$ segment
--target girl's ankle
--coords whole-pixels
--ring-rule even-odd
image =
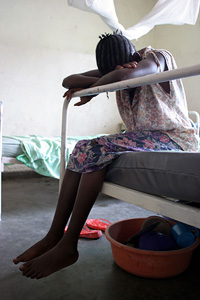
[[[47,233],[45,237],[50,240],[55,241],[60,241],[58,240],[62,239],[64,232],[61,233],[61,232],[54,230],[50,229],[48,233]]]

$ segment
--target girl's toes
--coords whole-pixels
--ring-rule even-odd
[[[35,272],[29,277],[32,279],[37,278],[38,272],[39,271]]]
[[[39,279],[43,278],[43,273],[40,273],[34,278]]]
[[[27,272],[25,276],[27,277],[31,277],[31,279],[34,273],[34,272],[35,271],[31,270]]]

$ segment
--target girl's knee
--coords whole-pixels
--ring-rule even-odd
[[[97,142],[96,139],[92,139],[91,141],[91,145],[94,146],[98,143]]]

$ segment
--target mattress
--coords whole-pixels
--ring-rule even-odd
[[[123,154],[109,165],[107,171],[105,180],[124,187],[155,195],[168,197],[191,202],[200,203],[200,153],[178,152],[135,152]]]
[[[147,193],[160,196],[164,196],[197,203],[200,203],[200,152],[196,153],[182,152],[135,152],[123,154],[109,165],[105,179],[110,182],[126,187]],[[19,139],[8,137],[3,137],[2,150],[3,156],[8,157],[14,157],[28,166],[40,174],[45,176],[49,176],[59,178],[60,166],[60,160],[59,156],[60,146],[60,139],[54,139],[54,143],[57,142],[54,152],[49,153],[49,158],[44,155],[38,154],[39,148],[34,144],[34,149],[37,153],[33,154],[28,158],[29,149],[30,145],[33,146],[33,142],[40,141],[39,146],[43,140],[38,137],[32,136],[28,138],[28,143],[22,143]],[[83,137],[76,138],[74,137],[69,140],[67,152],[67,162],[71,152],[73,149],[76,142]]]
[[[21,146],[21,142],[19,140],[7,137],[2,137],[2,156],[5,157],[11,157],[15,158],[19,155],[23,153]]]

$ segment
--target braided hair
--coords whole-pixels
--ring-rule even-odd
[[[98,68],[101,74],[104,75],[112,71],[116,68],[117,65],[122,65],[131,61],[133,59],[131,59],[136,50],[134,46],[126,37],[121,34],[116,33],[115,31],[113,34],[106,34],[106,33],[100,36],[99,35],[100,40],[96,48],[96,60]]]

